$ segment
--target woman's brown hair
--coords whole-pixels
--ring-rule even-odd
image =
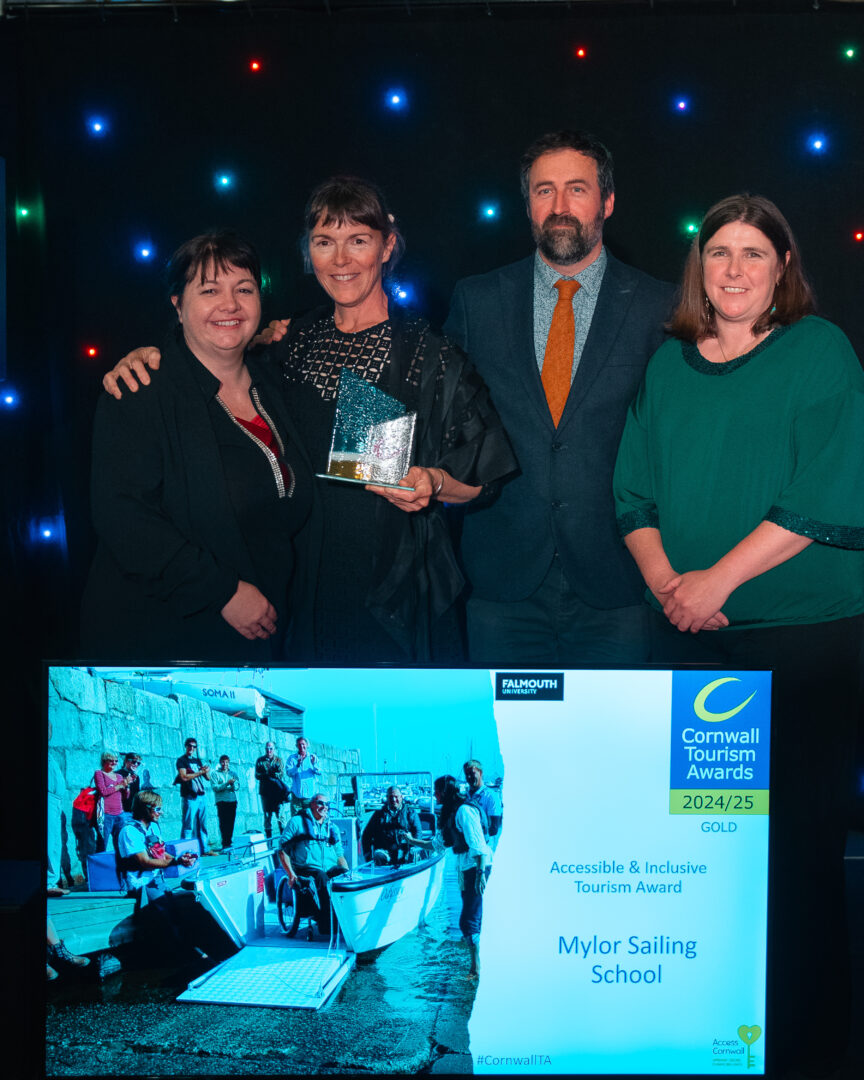
[[[761,334],[776,325],[788,325],[798,321],[815,310],[815,298],[804,273],[799,250],[790,226],[777,207],[768,199],[757,195],[739,194],[720,201],[710,208],[704,218],[687,258],[685,265],[678,305],[666,328],[673,336],[694,343],[704,338],[716,336],[714,312],[706,296],[703,279],[702,256],[705,246],[720,229],[729,224],[742,222],[759,230],[767,237],[782,265],[788,252],[789,258],[782,272],[770,305],[755,321],[752,328],[753,334]]]

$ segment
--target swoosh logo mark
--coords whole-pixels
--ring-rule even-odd
[[[722,685],[731,682],[741,682],[735,677],[724,677],[707,684],[699,693],[694,702],[694,710],[697,716],[702,720],[709,723],[721,722],[729,719],[744,709],[756,694],[754,690],[747,699],[732,709],[725,712],[713,712],[706,708],[706,702],[712,692]]]

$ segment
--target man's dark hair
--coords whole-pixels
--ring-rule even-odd
[[[197,276],[202,284],[206,279],[214,270],[225,274],[229,265],[247,271],[261,291],[262,277],[260,259],[256,250],[250,243],[231,230],[220,229],[203,234],[185,242],[173,253],[168,262],[165,273],[169,298],[182,296],[185,287]]]
[[[593,159],[596,164],[598,181],[601,197],[604,201],[614,193],[613,164],[612,155],[604,144],[592,134],[582,131],[566,129],[542,135],[529,146],[522,156],[520,162],[520,180],[522,193],[527,205],[529,198],[529,172],[535,161],[544,154],[567,149],[575,151]]]

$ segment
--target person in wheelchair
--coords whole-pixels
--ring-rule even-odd
[[[317,793],[311,799],[309,807],[290,819],[282,835],[279,858],[291,888],[298,884],[298,878],[310,878],[317,896],[318,910],[316,921],[320,933],[330,936],[331,931],[331,915],[335,926],[335,916],[332,912],[328,884],[330,879],[348,871],[339,832],[335,825],[328,820],[329,802],[324,795]]]
[[[415,860],[419,855],[418,842],[421,832],[420,820],[416,810],[404,803],[401,790],[395,785],[387,789],[385,805],[374,812],[362,833],[361,841],[364,857],[378,865],[396,865]]]

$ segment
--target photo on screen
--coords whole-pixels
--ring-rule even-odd
[[[764,1075],[771,676],[767,672],[345,668],[101,668],[46,666],[49,790],[48,861],[73,888],[49,903],[48,914],[70,954],[89,958],[88,970],[63,964],[47,995],[46,1071],[49,1076],[132,1074],[289,1075],[374,1072],[554,1075]]]

